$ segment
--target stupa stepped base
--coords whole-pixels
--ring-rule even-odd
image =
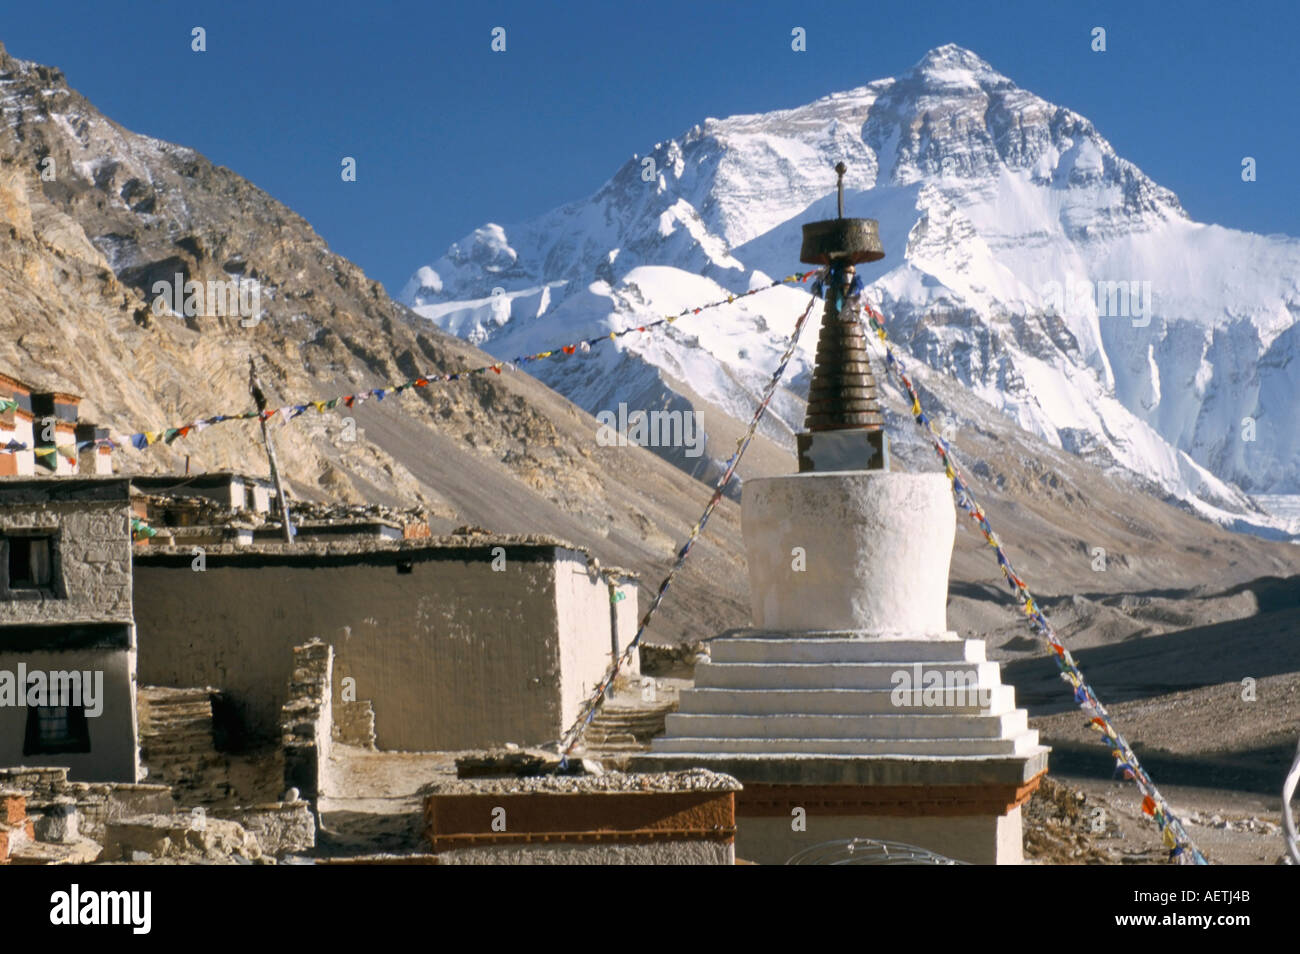
[[[859,715],[868,714],[897,715],[896,693],[890,689],[748,689],[696,688],[682,698],[677,711],[682,714],[772,715],[786,713],[799,713],[811,715]],[[986,695],[971,697],[971,693],[960,693],[954,690],[945,701],[944,713],[962,715],[998,715],[1014,710],[1014,688],[1006,685],[988,686]]]
[[[986,660],[984,641],[961,639],[950,633],[884,638],[861,632],[781,632],[742,630],[709,641],[710,662],[697,664],[695,687],[682,692],[678,711],[667,717],[665,734],[653,739],[651,751],[632,760],[631,769],[651,772],[702,766],[735,776],[745,786],[737,799],[737,856],[762,863],[781,863],[800,849],[837,838],[870,837],[914,843],[955,859],[977,863],[1022,862],[1020,810],[1046,770],[1048,751],[1015,704],[1014,688],[1001,684],[999,664]]]
[[[1000,685],[999,666],[994,662],[864,662],[826,662],[810,663],[698,663],[695,670],[696,684],[699,688],[773,690],[798,688],[802,689],[891,690],[900,685],[899,672],[911,679],[918,671],[923,680],[935,673],[947,687],[968,689],[973,696],[978,689]],[[924,682],[915,689],[923,692]]]
[[[1038,748],[1038,733],[1028,728],[1026,711],[1014,707],[1014,688],[1001,684],[999,664],[986,660],[984,641],[960,639],[951,634],[920,638],[878,639],[855,633],[775,633],[740,630],[719,637],[709,642],[710,661],[697,664],[694,689],[683,691],[677,712],[667,716],[665,734],[652,741],[652,753],[818,753],[841,755],[1029,755]]]
[[[796,754],[821,754],[834,755],[960,757],[969,755],[998,756],[1032,755],[1039,747],[1037,730],[1030,730],[1010,739],[969,738],[950,736],[934,739],[861,738],[809,737],[766,737],[722,736],[667,737],[652,744],[651,753],[685,753],[705,758],[717,754],[752,754],[778,757]]]
[[[707,645],[712,663],[727,663],[883,662],[986,662],[984,640],[964,639],[952,632],[930,635],[909,636],[872,634],[859,631],[771,631],[742,629],[728,631],[708,641]]]

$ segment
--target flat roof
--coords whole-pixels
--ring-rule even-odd
[[[269,477],[255,476],[233,471],[204,471],[199,473],[185,474],[151,474],[131,475],[133,482],[142,489],[155,490],[171,487],[205,489],[220,486],[233,480],[239,480],[272,487],[273,483]]]
[[[100,501],[129,501],[131,478],[120,475],[51,475],[45,476],[0,476],[0,503],[12,504],[67,500]]]
[[[7,490],[12,491],[23,488],[44,491],[57,487],[67,489],[79,486],[131,484],[143,492],[157,491],[161,488],[195,487],[201,489],[220,485],[224,480],[239,479],[271,486],[271,482],[265,478],[253,477],[232,472],[203,472],[189,475],[140,475],[119,473],[98,475],[94,474],[48,475],[16,475],[0,476],[0,494]]]
[[[291,544],[267,541],[248,544],[223,543],[203,548],[210,566],[215,559],[219,565],[343,565],[361,563],[394,564],[411,560],[462,558],[473,553],[476,558],[491,559],[496,546],[534,560],[548,551],[565,550],[580,555],[590,564],[592,559],[586,548],[561,539],[538,534],[477,534],[473,535],[446,535],[397,540],[373,536],[348,537],[334,540],[316,540]],[[193,558],[192,545],[161,546],[150,544],[134,548],[134,562],[144,565],[189,567]]]
[[[403,557],[436,558],[460,551],[487,550],[500,546],[518,552],[564,550],[578,553],[608,577],[635,581],[639,575],[634,571],[612,565],[602,566],[587,547],[545,534],[520,534],[477,532],[393,540],[374,536],[361,536],[287,544],[282,542],[226,543],[204,547],[205,556],[226,564],[333,565],[376,560],[387,563],[402,562]],[[143,484],[229,476],[261,481],[232,472],[205,472],[194,475],[86,475],[0,476],[0,504],[38,503],[61,500],[106,501],[129,501],[132,487]],[[148,545],[133,547],[134,562],[155,565],[189,565],[193,558],[192,543],[173,546]],[[381,517],[357,515],[363,524],[385,520]],[[277,526],[273,523],[259,529]]]

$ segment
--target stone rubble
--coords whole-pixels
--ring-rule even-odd
[[[1272,836],[1280,836],[1282,832],[1282,825],[1254,816],[1239,818],[1225,818],[1217,813],[1208,815],[1198,811],[1187,814],[1184,820],[1190,824],[1236,832],[1249,832]]]
[[[238,857],[253,860],[263,857],[258,839],[237,822],[195,814],[178,813],[169,815],[153,814],[128,816],[109,822],[106,826],[103,861],[139,861],[145,859],[198,857],[208,860]]]
[[[703,769],[694,769],[680,772],[630,773],[611,772],[601,775],[560,775],[554,774],[509,778],[482,778],[438,780],[423,786],[419,791],[420,795],[481,793],[508,794],[628,793],[647,792],[729,791],[740,791],[740,784],[729,776]]]

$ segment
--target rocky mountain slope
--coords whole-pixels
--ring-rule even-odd
[[[248,411],[247,357],[254,354],[273,403],[334,396],[438,371],[483,365],[491,358],[416,319],[351,263],[335,255],[303,219],[243,179],[191,150],[134,134],[107,119],[70,87],[58,70],[16,59],[0,51],[0,372],[83,396],[82,417],[122,433],[184,423],[204,415]],[[307,414],[272,432],[293,494],[309,498],[425,505],[440,532],[467,524],[508,532],[548,532],[586,546],[603,562],[642,570],[651,588],[709,495],[707,488],[640,448],[604,448],[595,443],[596,421],[531,377],[510,372],[437,385],[340,413]],[[680,584],[682,599],[664,607],[661,638],[673,639],[737,621],[743,597],[743,566],[732,550],[706,543]],[[114,453],[118,472],[173,472],[222,468],[267,473],[255,422],[219,424],[180,441]],[[236,273],[260,283],[262,315],[250,328],[238,317],[154,315],[152,282],[180,271],[187,280],[224,281]],[[738,513],[729,504],[710,526],[714,539],[739,540]],[[44,159],[53,158],[54,181],[41,180]],[[356,419],[356,440],[348,441],[347,416]]]
[[[955,419],[974,419],[970,394],[1053,446],[1074,452],[1109,472],[1122,473],[1223,524],[1268,532],[1300,528],[1262,513],[1242,491],[1300,493],[1300,431],[1291,426],[1300,344],[1300,240],[1255,235],[1190,221],[1175,196],[1118,155],[1089,119],[1020,88],[970,51],[951,45],[932,50],[909,71],[794,109],[708,120],[630,160],[593,195],[518,225],[485,224],[414,274],[400,297],[434,322],[503,358],[677,309],[692,301],[745,290],[797,269],[801,223],[835,216],[833,163],[846,160],[846,214],[879,219],[887,259],[863,269],[870,297],[887,316],[893,336],[924,364],[963,386],[947,410]],[[706,403],[727,416],[741,415],[798,309],[791,292],[755,297],[729,315],[683,322],[668,339],[628,344],[598,367],[539,367],[540,377],[587,409]],[[786,445],[802,417],[800,397],[812,351],[810,340],[769,434]],[[727,442],[715,442],[709,456],[726,458]]]
[[[273,403],[327,397],[491,360],[392,301],[355,266],[335,255],[300,217],[228,169],[217,167],[192,150],[133,134],[104,117],[54,70],[0,53],[0,372],[84,396],[83,417],[126,434],[252,408],[246,387],[248,355],[256,356]],[[358,439],[348,442],[343,412],[305,415],[273,431],[292,490],[302,497],[427,505],[438,531],[468,523],[502,531],[551,533],[587,546],[600,560],[641,570],[644,591],[652,591],[709,495],[709,487],[643,448],[601,446],[593,417],[531,376],[509,371],[416,390],[353,410]],[[1152,498],[997,415],[947,376],[935,375],[930,392],[938,402],[970,410],[957,435],[971,456],[973,483],[1029,582],[1044,594],[1107,593],[1297,573],[1300,550],[1228,533]],[[651,636],[658,641],[696,640],[745,622],[747,601],[737,507],[728,501],[717,511]],[[114,454],[119,472],[153,472],[209,469],[266,470],[255,423],[220,424],[178,442]],[[954,570],[953,626],[970,632],[1016,626],[994,567],[973,533],[962,530]],[[156,314],[151,307],[153,283],[179,272],[196,281],[257,281],[262,308],[251,327],[238,318]],[[730,414],[708,410],[712,440],[732,446],[751,387],[772,364],[759,349]],[[636,362],[601,345],[590,356],[557,363],[566,375],[637,369]],[[747,473],[791,472],[794,459],[780,443],[764,438],[746,459]],[[891,416],[899,456],[906,466],[934,466],[902,419]],[[803,307],[807,293],[775,290],[783,313]],[[679,380],[703,388],[703,380],[687,367]],[[1105,571],[1096,570],[1095,547],[1107,548]],[[662,347],[667,338],[647,338],[641,347]],[[730,327],[713,318],[695,329]],[[784,416],[798,399],[792,382]]]

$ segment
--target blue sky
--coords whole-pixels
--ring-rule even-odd
[[[0,11],[0,39],[14,55],[56,66],[104,113],[132,130],[188,145],[233,169],[303,215],[332,246],[396,293],[412,271],[484,221],[517,222],[594,191],[630,157],[706,118],[789,107],[905,70],[931,48],[951,41],[970,48],[1024,88],[1088,116],[1121,154],[1178,194],[1193,218],[1254,231],[1300,235],[1300,101],[1296,96],[1300,4],[1147,2],[898,4],[757,2],[457,2],[130,2],[65,0],[57,5],[8,3]],[[342,156],[357,158],[357,182],[340,181]],[[193,26],[207,29],[207,53],[190,51]],[[1258,181],[1241,182],[1241,159],[1257,159]],[[491,29],[506,27],[506,53],[491,52]],[[790,50],[795,25],[807,29],[808,52]],[[1095,25],[1107,30],[1106,53],[1089,48]]]

